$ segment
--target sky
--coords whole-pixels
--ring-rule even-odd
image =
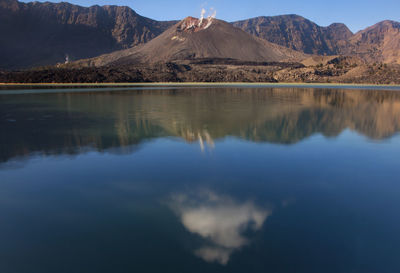
[[[84,6],[99,5],[120,5],[129,6],[139,14],[143,16],[158,20],[175,20],[182,19],[187,16],[192,16],[199,17],[202,7],[208,11],[213,7],[217,12],[217,18],[228,21],[234,21],[259,16],[270,16],[286,14],[298,14],[322,26],[326,26],[336,22],[344,23],[354,32],[365,28],[383,20],[391,20],[400,21],[400,0],[335,0],[331,1],[317,0],[280,0],[278,1],[266,0],[171,0],[64,0],[64,1]],[[50,2],[62,2],[59,0],[50,0]]]

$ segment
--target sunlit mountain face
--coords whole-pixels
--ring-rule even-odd
[[[0,272],[12,273],[31,272],[49,273],[60,272],[118,272],[189,272],[193,273],[218,272],[336,273],[341,272],[370,273],[395,273],[399,267],[400,223],[398,215],[400,204],[399,168],[400,164],[400,95],[399,91],[375,90],[247,87],[237,88],[138,87],[133,89],[49,89],[0,91]]]

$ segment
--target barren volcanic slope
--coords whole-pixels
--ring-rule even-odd
[[[242,29],[247,32],[274,43],[290,48],[310,54],[326,55],[335,55],[339,53],[339,49],[346,45],[348,39],[354,34],[343,24],[335,23],[327,27],[321,27],[309,20],[297,15],[281,15],[283,16],[263,17],[258,17],[232,23],[233,25]]]
[[[244,61],[269,62],[272,61],[298,61],[306,57],[304,54],[269,42],[249,34],[240,29],[235,27],[228,23],[223,21],[211,18],[203,19],[197,19],[192,17],[188,17],[175,25],[153,40],[143,45],[129,49],[97,57],[92,59],[79,61],[79,65],[90,66],[119,65],[127,64],[167,62],[177,60],[189,60],[206,58],[233,59]]]
[[[343,48],[341,53],[346,54],[354,54],[358,55],[370,63],[374,62],[393,63],[400,64],[400,23],[392,21],[383,21],[357,33],[349,39],[351,46]]]
[[[37,2],[23,3],[13,0],[0,0],[0,68],[12,69],[21,68],[26,68],[43,65],[53,65],[59,62],[64,62],[67,54],[71,60],[92,57],[117,50],[128,48],[148,41],[160,34],[176,22],[159,22],[140,16],[128,7],[108,6],[94,6],[87,8],[63,2],[58,4],[46,2],[42,3]]]

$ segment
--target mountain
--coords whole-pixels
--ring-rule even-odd
[[[400,63],[400,23],[393,21],[384,21],[353,34],[344,24],[338,23],[334,23],[327,27],[321,27],[309,20],[297,15],[281,15],[283,16],[263,17],[259,17],[231,23],[235,26],[240,28],[249,33],[273,43],[310,54],[323,55],[341,55],[358,56],[368,63]]]
[[[66,3],[42,3],[36,2],[24,3],[13,0],[0,0],[0,68],[14,69],[19,68],[26,68],[45,65],[53,65],[59,62],[64,62],[68,59],[74,60],[93,57],[102,54],[131,47],[148,41],[159,35],[176,22],[161,22],[142,17],[128,7],[118,6],[99,6],[83,7]]]
[[[127,64],[169,62],[179,60],[189,60],[209,58],[210,59],[233,59],[243,61],[263,62],[290,61],[298,61],[305,58],[304,54],[269,42],[249,34],[238,28],[237,28],[226,22],[212,18],[202,19],[197,19],[192,17],[188,17],[170,28],[158,37],[143,45],[101,56],[91,59],[78,62],[82,65],[91,66],[120,65]]]
[[[393,63],[400,64],[400,23],[393,21],[383,21],[357,33],[349,39],[350,45],[341,49],[341,54],[354,54],[361,57],[370,63],[374,62]]]
[[[326,55],[335,55],[339,53],[339,48],[346,46],[348,39],[354,34],[343,24],[335,23],[327,27],[321,27],[309,20],[297,15],[281,15],[283,16],[263,17],[258,17],[246,20],[234,22],[232,24],[251,34],[277,44],[309,54]]]
[[[200,32],[199,27],[189,30],[184,29],[183,24],[190,24],[199,19],[188,18],[181,22],[175,21],[161,22],[140,16],[128,7],[118,6],[101,6],[83,7],[66,3],[33,2],[23,3],[16,0],[0,0],[0,69],[19,69],[50,65],[100,56],[91,62],[107,64],[121,58],[121,62],[161,62],[180,59],[217,58],[230,58],[239,60],[263,62],[301,59],[301,54],[292,50],[308,54],[325,55],[339,55],[358,56],[368,63],[400,63],[400,23],[392,21],[384,21],[354,34],[343,24],[336,23],[326,27],[322,27],[298,15],[287,15],[268,17],[259,17],[231,23],[242,31],[229,26],[224,21],[214,20],[212,24]],[[208,23],[208,19],[202,19],[203,29]],[[151,40],[160,35],[160,39]],[[142,45],[151,41],[147,46]],[[103,55],[114,52],[110,55]]]

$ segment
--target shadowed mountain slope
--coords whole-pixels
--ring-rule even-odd
[[[15,0],[0,0],[0,68],[12,69],[21,68],[26,68],[45,65],[53,65],[59,62],[65,63],[66,59],[74,60],[93,57],[102,54],[134,46],[151,40],[176,22],[160,22],[140,16],[128,7],[116,6],[94,6],[87,8],[63,2],[62,3],[38,2],[22,3]]]

